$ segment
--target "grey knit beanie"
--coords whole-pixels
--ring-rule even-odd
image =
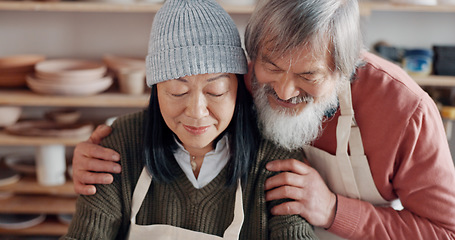
[[[149,87],[160,82],[185,76],[210,73],[226,73],[245,74],[247,70],[247,63],[245,54],[242,48],[239,34],[235,24],[227,12],[214,0],[167,0],[155,16],[150,36],[148,52],[146,59],[146,79]]]

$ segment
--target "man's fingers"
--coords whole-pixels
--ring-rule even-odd
[[[88,142],[96,144],[99,144],[103,138],[107,137],[111,132],[112,130],[112,128],[104,124],[100,124],[102,125],[98,125],[94,132],[91,135],[88,141]]]
[[[304,210],[299,202],[293,201],[288,201],[290,202],[286,202],[273,207],[270,212],[274,215],[303,215],[301,214],[305,211]]]
[[[82,169],[78,169],[84,171],[84,172],[88,171],[99,172],[120,173],[121,171],[121,165],[115,162],[91,158],[87,158],[84,165]]]
[[[289,199],[298,200],[305,199],[305,193],[303,189],[297,187],[291,186],[283,186],[278,188],[277,188],[267,191],[265,195],[265,200],[268,201],[276,200],[281,199]]]
[[[283,172],[271,177],[267,179],[266,179],[264,187],[266,191],[280,186],[293,186],[300,187],[305,185],[305,183],[304,176],[291,172]]]
[[[94,195],[96,192],[96,187],[92,185],[86,185],[79,182],[74,182],[74,189],[77,194],[88,195]]]
[[[276,160],[269,162],[266,166],[267,170],[272,171],[278,172],[279,171],[285,171],[292,172],[303,175],[307,174],[311,171],[309,166],[302,162],[295,159],[287,159],[283,160]]]
[[[82,143],[78,143],[74,151],[74,155],[77,156],[84,156],[90,158],[107,160],[108,161],[119,161],[120,159],[120,154],[115,151],[111,149],[103,147],[99,145],[94,144],[85,142],[80,142]],[[93,169],[87,168],[93,171],[97,170]]]
[[[83,184],[109,184],[113,182],[113,177],[111,174],[107,173],[99,173],[83,171],[74,170],[72,175],[77,175],[77,182]]]

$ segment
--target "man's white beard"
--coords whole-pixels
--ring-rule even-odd
[[[271,107],[267,98],[267,94],[266,85],[257,83],[256,80],[253,80],[254,101],[257,109],[259,125],[261,131],[265,138],[284,148],[291,150],[302,148],[305,144],[309,144],[317,138],[322,131],[322,123],[326,112],[331,110],[338,106],[337,92],[338,87],[335,88],[333,92],[323,99],[319,99],[320,102],[308,101],[307,104],[301,112],[297,114],[283,107],[277,106],[280,109],[274,109]]]

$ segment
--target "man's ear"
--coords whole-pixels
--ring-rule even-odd
[[[253,63],[251,62],[249,62],[248,65],[248,71],[246,75],[245,73],[244,79],[246,87],[250,93],[251,95],[252,93],[252,76],[254,75],[253,71],[254,71],[253,67]]]

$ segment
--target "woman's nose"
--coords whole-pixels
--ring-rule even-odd
[[[190,97],[189,101],[186,108],[186,115],[192,118],[199,119],[209,115],[209,112],[206,97],[202,94],[194,94],[194,95]]]
[[[300,92],[299,88],[297,87],[295,83],[296,79],[290,75],[292,74],[290,73],[283,73],[280,77],[278,81],[277,81],[272,85],[275,91],[279,98],[283,100],[287,100],[294,97],[299,96]]]

